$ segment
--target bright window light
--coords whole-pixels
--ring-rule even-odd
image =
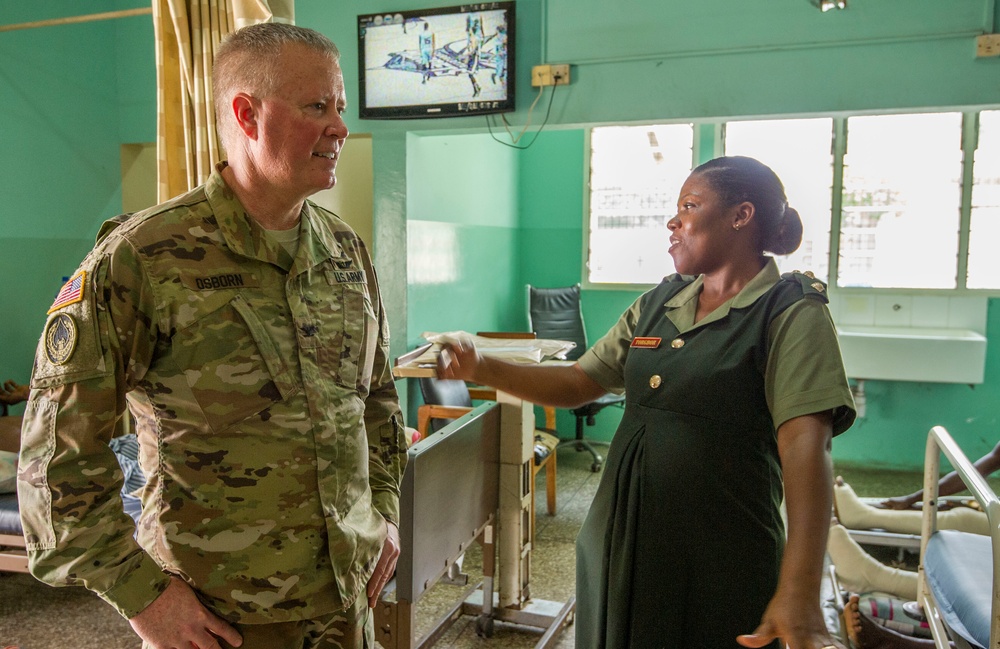
[[[803,221],[803,240],[798,250],[789,255],[776,258],[780,271],[787,272],[794,270],[811,271],[820,279],[827,282],[829,271],[829,248],[833,170],[832,139],[833,120],[829,118],[744,121],[726,123],[725,155],[750,156],[769,166],[783,182],[789,205],[798,211]]]
[[[675,270],[669,252],[669,233],[665,223],[676,214],[677,194],[692,169],[693,128],[691,124],[617,127],[598,127],[591,130],[590,205],[589,224],[588,277],[591,284],[655,284]]]
[[[934,292],[990,291],[1000,295],[1000,258],[993,243],[1000,239],[1000,108],[979,111],[732,121],[698,129],[699,158],[719,145],[716,133],[723,132],[725,154],[751,156],[770,166],[783,182],[790,205],[800,212],[804,228],[802,244],[794,254],[776,258],[780,271],[810,270],[834,289],[901,289]],[[676,195],[692,168],[695,129],[691,123],[619,127],[598,127],[591,130],[586,282],[591,286],[652,285],[673,272],[666,225],[676,210]],[[972,125],[978,123],[977,148],[972,151]]]
[[[845,156],[838,285],[844,287],[912,288],[948,289],[956,288],[962,175],[961,139],[962,117],[960,113],[937,113],[850,117],[847,123],[847,152]]]
[[[996,251],[996,242],[1000,240],[1000,111],[982,111],[980,115],[978,146],[974,160],[971,219],[970,227],[967,284],[968,288],[985,289],[1000,289],[1000,257]]]

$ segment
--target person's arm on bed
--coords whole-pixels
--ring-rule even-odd
[[[984,478],[1000,469],[1000,441],[994,448],[975,462],[973,466]],[[890,498],[880,502],[881,506],[888,509],[902,510],[910,509],[924,497],[922,489],[908,495]],[[966,486],[956,471],[952,471],[941,479],[938,486],[938,493],[940,497],[949,496],[965,490]]]

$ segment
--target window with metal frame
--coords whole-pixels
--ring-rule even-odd
[[[990,245],[1000,237],[1000,110],[761,120],[740,120],[713,127],[722,135],[714,148],[729,155],[750,155],[769,165],[783,181],[790,203],[802,215],[805,233],[799,251],[776,260],[782,270],[811,270],[834,288],[944,291],[982,293],[1000,291],[1000,259]],[[676,211],[676,195],[697,160],[694,125],[688,124],[594,127],[590,134],[590,178],[585,281],[590,287],[653,284],[672,271],[666,224]]]

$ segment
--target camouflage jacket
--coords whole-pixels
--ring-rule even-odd
[[[399,485],[406,457],[402,418],[390,370],[388,329],[375,274],[365,246],[344,222],[308,201],[302,211],[299,248],[294,259],[252,222],[217,170],[204,186],[157,207],[106,224],[97,245],[55,300],[39,345],[24,419],[18,495],[33,575],[53,585],[83,584],[130,618],[154,600],[174,573],[193,585],[204,602],[229,620],[252,623],[303,619],[344,608],[363,592],[384,542],[384,519],[398,521]],[[138,532],[117,498],[123,476],[107,443],[127,405],[136,421],[141,466],[148,478]]]

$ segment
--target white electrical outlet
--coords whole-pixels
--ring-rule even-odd
[[[985,34],[977,37],[977,51],[976,56],[980,58],[985,57],[996,57],[1000,56],[1000,34]]]
[[[532,87],[538,87],[560,85],[567,85],[570,81],[570,64],[543,64],[532,67]]]

